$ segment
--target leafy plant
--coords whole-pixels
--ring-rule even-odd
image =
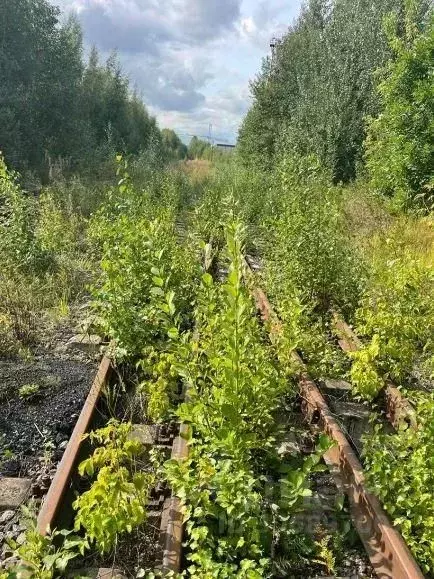
[[[434,92],[432,87],[434,38],[434,13],[432,6],[421,23],[418,12],[423,3],[418,0],[406,0],[404,11],[404,27],[394,13],[386,21],[386,31],[393,56],[387,63],[381,73],[382,78],[378,90],[382,107],[380,115],[369,121],[366,148],[366,162],[374,187],[394,198],[395,205],[405,209],[418,207],[425,211],[432,209],[434,200],[434,183],[432,169],[432,146],[433,132],[432,117],[434,106]]]
[[[102,247],[102,275],[98,287],[94,288],[94,304],[104,332],[116,340],[120,352],[132,357],[139,357],[150,345],[158,348],[158,344],[167,340],[168,332],[172,326],[181,328],[188,324],[188,314],[194,293],[194,278],[197,266],[194,252],[179,243],[175,226],[173,211],[170,204],[162,209],[157,216],[153,216],[149,206],[149,198],[144,194],[139,198],[131,184],[127,173],[119,182],[118,190],[101,210],[93,223],[91,231],[94,238]]]
[[[382,387],[385,378],[389,377],[399,384],[405,384],[410,378],[416,367],[421,376],[432,373],[430,353],[434,323],[432,268],[434,261],[434,246],[432,232],[429,222],[400,219],[383,234],[378,234],[373,238],[371,248],[371,272],[356,315],[357,329],[358,333],[369,338],[364,347],[353,355],[354,360],[351,372],[351,378],[357,392],[368,399],[372,399]]]
[[[26,525],[25,540],[21,546],[15,545],[16,549],[15,554],[22,562],[8,569],[5,575],[7,579],[18,579],[23,576],[30,576],[35,579],[50,579],[63,576],[69,562],[85,552],[89,547],[88,541],[84,538],[74,535],[72,531],[64,530],[54,530],[42,536],[36,526],[36,519],[32,511],[27,507],[22,507]]]
[[[401,16],[402,0],[378,0],[374,3],[365,2],[316,0],[305,5],[293,25],[276,41],[271,55],[263,61],[262,69],[251,84],[252,104],[240,128],[237,151],[248,167],[257,166],[272,170],[282,152],[304,156],[314,154],[320,159],[321,165],[331,173],[335,183],[349,181],[354,178],[363,155],[363,144],[365,137],[365,119],[367,115],[375,116],[378,111],[378,97],[375,90],[374,71],[385,64],[391,55],[382,24],[383,17],[392,12]],[[431,7],[430,2],[420,2],[420,20]],[[428,107],[425,114],[419,108],[420,120],[430,112]],[[408,109],[403,109],[405,117],[412,104],[409,97]],[[422,129],[425,135],[429,133],[428,123]],[[383,162],[384,173],[391,164]],[[428,75],[425,82],[428,89],[430,80]],[[397,19],[402,26],[402,18]]]
[[[424,572],[431,574],[434,570],[434,421],[434,395],[430,393],[412,393],[411,398],[416,407],[417,427],[404,427],[397,432],[390,433],[384,430],[380,423],[376,424],[372,434],[364,438],[364,461],[368,484],[380,499],[393,520],[394,524],[398,526],[413,554]]]
[[[20,386],[19,390],[18,391],[19,396],[23,399],[27,399],[35,397],[39,392],[40,394],[41,386],[42,385],[35,383],[31,384],[27,384]]]
[[[353,360],[350,372],[350,377],[355,394],[360,396],[365,399],[371,400],[376,397],[384,385],[384,381],[379,374],[377,363],[380,352],[380,342],[378,334],[375,334],[369,344],[358,351],[350,354]]]
[[[0,154],[0,251],[6,267],[14,267],[24,272],[36,271],[49,265],[50,257],[43,249],[35,237],[34,230],[37,219],[37,205],[34,199],[23,192],[18,185],[18,174],[8,170],[2,156]]]
[[[77,512],[75,520],[75,530],[83,529],[90,544],[94,544],[101,553],[109,551],[116,545],[119,534],[131,531],[146,520],[146,508],[150,490],[154,483],[154,474],[147,472],[134,472],[134,461],[143,451],[143,446],[139,441],[128,438],[132,425],[111,420],[106,427],[89,434],[90,439],[102,445],[94,451],[92,456],[79,464],[79,474],[92,477],[96,473],[96,479],[89,490],[78,497],[73,505]]]
[[[333,551],[333,537],[325,533],[323,537],[322,537],[315,543],[317,547],[317,559],[314,559],[314,562],[319,564],[325,567],[326,572],[330,575],[335,575],[336,571],[336,558]]]
[[[318,463],[320,454],[308,458],[299,469],[293,468],[277,485],[269,484],[258,466],[272,453],[275,430],[274,413],[286,388],[283,375],[275,364],[253,313],[253,305],[243,282],[242,244],[244,231],[239,221],[235,220],[227,225],[225,232],[229,268],[227,277],[220,287],[208,273],[203,275],[195,316],[196,326],[190,341],[190,356],[183,359],[183,368],[178,369],[188,385],[188,399],[176,411],[180,419],[191,426],[189,437],[190,451],[187,460],[170,460],[165,465],[165,476],[184,506],[184,515],[187,522],[189,575],[200,577],[261,577],[269,575],[271,567],[270,557],[273,541],[282,534],[276,531],[276,525],[285,526],[299,507],[303,497],[309,494],[307,482],[310,473]]]
[[[352,313],[357,305],[359,295],[364,282],[364,263],[359,261],[344,223],[342,190],[331,185],[329,179],[315,158],[311,157],[303,159],[285,157],[276,171],[275,190],[271,193],[261,232],[261,247],[263,247],[264,267],[263,277],[268,296],[275,306],[276,312],[283,323],[283,330],[289,349],[297,349],[302,353],[312,374],[316,376],[333,375],[341,376],[347,371],[347,363],[344,357],[330,340],[327,312],[331,306],[338,304],[348,313]]]

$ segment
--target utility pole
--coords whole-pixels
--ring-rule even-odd
[[[273,37],[270,42],[271,54],[271,61],[273,65],[275,58],[275,56],[276,48],[279,43],[279,39],[277,37]]]

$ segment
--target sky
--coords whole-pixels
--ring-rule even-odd
[[[124,71],[145,102],[150,113],[156,116],[160,128],[173,128],[187,143],[193,135],[208,136],[210,131],[214,141],[235,143],[238,128],[250,105],[249,80],[254,78],[260,69],[262,58],[268,54],[271,37],[282,35],[298,15],[302,0],[49,0],[66,14],[73,11],[77,14],[83,28],[86,49],[94,44],[104,57],[116,50]]]

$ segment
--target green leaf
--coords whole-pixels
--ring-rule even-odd
[[[164,291],[159,287],[152,287],[150,290],[150,292],[152,295],[159,296],[164,296]]]
[[[169,338],[174,340],[178,338],[179,337],[179,333],[177,328],[175,327],[173,327],[168,330],[167,334]]]
[[[210,287],[213,285],[213,280],[212,276],[208,273],[204,273],[202,276],[202,282],[203,282],[205,286]]]

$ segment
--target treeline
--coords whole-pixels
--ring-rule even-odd
[[[272,56],[264,61],[261,71],[251,85],[253,104],[240,129],[238,147],[242,160],[269,169],[284,151],[303,156],[314,153],[332,174],[335,182],[349,182],[367,166],[374,185],[385,194],[396,196],[401,204],[423,203],[426,207],[432,200],[433,189],[434,105],[433,79],[434,59],[434,27],[432,3],[428,0],[308,0],[297,21],[277,43]]]
[[[216,158],[216,156],[221,156],[221,152],[216,150],[209,142],[201,139],[196,136],[193,136],[190,141],[188,146],[184,144],[176,133],[170,129],[162,129],[163,147],[167,154],[172,160],[191,159],[189,160],[200,159],[204,159],[211,160]]]
[[[47,181],[54,167],[60,167],[63,172],[71,172],[100,170],[105,160],[113,159],[116,153],[136,154],[146,151],[169,160],[186,157],[185,147],[179,140],[167,139],[165,133],[160,131],[154,118],[150,116],[138,94],[131,90],[128,79],[124,76],[115,55],[103,63],[94,47],[88,59],[84,60],[81,26],[73,16],[63,26],[59,22],[60,10],[50,5],[47,0],[3,0],[0,5],[0,148],[9,166],[25,174],[33,174],[38,180]]]

